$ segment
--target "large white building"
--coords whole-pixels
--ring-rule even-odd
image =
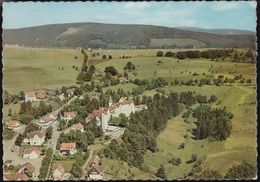
[[[107,108],[100,107],[98,110],[93,110],[86,118],[86,122],[93,121],[91,120],[96,119],[97,123],[97,125],[102,126],[102,129],[104,133],[108,128],[108,123],[110,120],[112,115],[114,117],[119,117],[120,114],[125,114],[126,117],[129,117],[131,113],[134,113],[143,109],[145,109],[148,107],[145,105],[139,106],[135,106],[134,101],[125,97],[120,98],[119,102],[115,103],[113,103],[111,97],[110,98],[109,103],[109,107]]]

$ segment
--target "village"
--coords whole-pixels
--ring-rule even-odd
[[[122,116],[128,117],[133,113],[147,109],[147,106],[143,104],[136,105],[132,99],[133,98],[122,97],[116,102],[110,97],[106,107],[99,107],[94,109],[85,116],[85,123],[74,121],[78,114],[77,111],[63,112],[64,107],[69,107],[71,102],[75,101],[76,99],[83,100],[84,97],[75,94],[73,89],[68,89],[67,91],[56,96],[62,103],[61,107],[53,110],[38,119],[33,119],[31,122],[33,127],[29,130],[27,126],[14,119],[6,120],[2,122],[7,128],[22,136],[22,138],[19,145],[17,146],[17,139],[13,138],[8,144],[3,143],[5,148],[4,155],[4,180],[37,180],[41,174],[45,158],[50,154],[50,160],[45,167],[47,170],[45,179],[62,180],[66,180],[71,179],[71,174],[65,170],[64,166],[58,161],[54,161],[55,155],[62,157],[68,157],[73,158],[78,152],[83,150],[77,144],[76,140],[70,140],[70,142],[63,142],[58,144],[61,133],[66,133],[74,132],[83,134],[86,130],[85,124],[89,124],[94,123],[102,129],[102,136],[109,140],[105,144],[109,144],[111,140],[115,140],[122,136],[125,128],[121,126],[117,126],[109,124],[112,118],[118,118]],[[101,163],[102,158],[91,149],[85,163],[82,167],[83,175],[80,179],[91,180],[101,180],[105,178]],[[50,96],[50,95],[43,92],[37,92],[31,91],[25,93],[23,103],[27,104],[29,103],[46,102]],[[61,121],[68,123],[73,121],[73,124],[62,132],[59,126]],[[100,102],[100,98],[98,94],[89,96],[90,101]],[[52,154],[47,153],[50,148],[52,150]],[[90,144],[88,148],[92,148]],[[52,131],[47,131],[51,128]]]

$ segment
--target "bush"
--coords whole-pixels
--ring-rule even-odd
[[[225,178],[230,179],[251,179],[255,177],[256,177],[256,169],[257,171],[256,167],[251,164],[247,162],[242,162],[244,163],[237,165],[239,166],[234,166],[228,170],[227,174],[226,174]]]
[[[157,53],[157,57],[163,57],[163,53],[164,55],[163,51],[158,51]]]

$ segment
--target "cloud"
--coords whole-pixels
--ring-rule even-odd
[[[216,11],[220,11],[233,10],[239,8],[239,2],[214,2],[216,3],[211,3],[213,4],[212,9]]]

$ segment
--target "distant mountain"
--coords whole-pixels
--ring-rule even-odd
[[[4,44],[17,44],[22,46],[39,47],[69,47],[74,48],[78,47],[95,48],[121,49],[136,48],[174,48],[178,47],[185,48],[189,48],[194,47],[199,48],[242,47],[255,48],[255,44],[256,38],[254,34],[246,34],[245,31],[237,31],[238,34],[230,34],[228,33],[224,34],[225,31],[219,31],[223,33],[218,34],[210,32],[204,32],[196,30],[187,30],[179,28],[172,28],[159,26],[145,25],[132,25],[89,23],[69,23],[65,24],[55,24],[24,28],[16,29],[3,29],[3,40]]]
[[[203,32],[216,34],[229,35],[239,34],[242,35],[256,35],[256,32],[247,30],[233,29],[207,29],[192,27],[177,27],[178,29],[185,30],[193,31],[198,32]]]

